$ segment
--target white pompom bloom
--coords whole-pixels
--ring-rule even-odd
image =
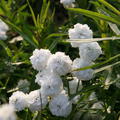
[[[3,104],[5,105],[1,105],[0,108],[0,120],[16,120],[17,118],[16,117],[15,110],[13,106],[8,104]]]
[[[68,96],[64,95],[65,94],[61,94],[57,96],[52,99],[49,104],[49,108],[52,114],[56,116],[66,117],[70,114],[72,110],[72,105],[70,101],[69,103],[69,99]]]
[[[94,42],[90,43],[86,43],[81,45],[79,49],[79,54],[82,59],[89,61],[94,61],[98,58],[101,53],[102,55],[102,51],[101,48],[97,42]]]
[[[47,80],[49,75],[54,74],[48,69],[44,69],[43,71],[39,71],[37,75],[36,76],[35,83],[36,83],[41,86],[41,85],[44,81],[45,83],[46,81]]]
[[[38,111],[45,108],[48,102],[48,101],[47,97],[46,97],[42,95],[40,90],[35,90],[31,92],[27,95],[28,107],[32,112],[37,111]]]
[[[53,70],[53,72],[57,73],[59,75],[64,75],[70,72],[71,70],[72,61],[69,56],[66,55],[62,52],[56,52],[55,54],[51,56],[48,62],[48,68],[52,70]]]
[[[4,40],[8,38],[7,37],[6,33],[9,29],[8,25],[5,23],[0,19],[0,40]]]
[[[28,104],[27,105],[26,94],[22,93],[24,92],[18,91],[16,93],[15,91],[9,99],[9,104],[12,104],[18,112],[19,111],[20,111],[26,108]]]
[[[91,31],[87,24],[82,25],[82,24],[77,23],[76,26],[75,24],[73,30],[71,27],[68,31],[69,37],[69,39],[86,39],[93,38],[93,34],[92,29]],[[72,47],[80,47],[81,43],[77,43],[73,42],[71,43]]]
[[[80,80],[89,80],[93,78],[93,77],[94,70],[92,69],[88,69],[86,70],[76,71],[72,72],[74,73],[72,74]],[[74,70],[80,68],[87,67],[85,66],[89,66],[92,64],[87,61],[83,59],[77,58],[73,61],[73,64],[72,69]]]
[[[60,3],[64,5],[65,6],[69,6],[67,7],[74,5],[72,4],[76,1],[74,0],[60,0]]]
[[[51,56],[51,52],[49,50],[45,49],[39,49],[41,50],[35,49],[33,52],[33,54],[30,58],[30,60],[34,69],[40,71],[44,69],[45,69],[46,66],[49,58]]]
[[[70,94],[75,94],[77,89],[78,86],[78,90],[79,92],[82,88],[82,81],[81,80],[79,81],[75,76],[74,80],[69,81],[69,84]]]
[[[43,83],[42,81],[41,88],[41,94],[46,95],[44,96],[49,96],[54,97],[54,96],[59,94],[63,89],[63,83],[61,79],[58,75],[54,74],[53,74],[46,76],[46,79]]]

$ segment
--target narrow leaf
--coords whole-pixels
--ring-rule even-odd
[[[68,10],[81,14],[82,14],[89,17],[93,19],[94,18],[100,20],[100,19],[114,23],[120,25],[120,22],[113,18],[100,13],[95,12],[83,9],[77,8],[68,8]]]
[[[104,5],[112,11],[117,14],[120,15],[120,11],[118,10],[113,6],[104,0],[97,0]]]
[[[105,41],[108,40],[120,40],[120,37],[108,37],[104,38],[99,38],[85,39],[67,39],[67,41],[72,42],[81,43],[94,42],[104,41],[105,39]]]

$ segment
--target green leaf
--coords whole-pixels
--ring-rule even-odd
[[[30,9],[33,20],[34,23],[37,28],[37,21],[33,10],[29,2],[29,0],[27,0],[28,5]]]
[[[44,39],[46,40],[53,37],[58,37],[67,36],[67,34],[59,33],[53,33],[49,35]]]
[[[95,70],[94,73],[97,73],[103,71],[116,65],[120,64],[120,61],[117,62],[110,65],[105,66],[101,68]]]
[[[49,13],[50,1],[47,3],[46,4],[46,0],[44,0],[43,3],[40,15],[40,23],[43,24],[44,24],[45,21],[47,17],[48,11]]]
[[[93,18],[96,19],[100,20],[100,19],[114,23],[120,25],[120,22],[113,18],[100,13],[95,12],[83,9],[77,8],[66,8],[70,11],[72,11],[77,13],[82,14],[93,19]]]
[[[106,41],[112,40],[112,41],[116,40],[120,40],[119,34],[118,37],[110,37],[102,38],[98,38],[84,39],[67,39],[68,42],[73,42],[80,43],[84,43],[93,42]]]
[[[7,46],[2,40],[0,40],[0,44],[5,50],[9,57],[10,56],[11,57],[12,56],[12,52],[11,51]]]
[[[113,6],[104,0],[97,0],[104,5],[112,11],[117,14],[120,15],[120,11],[118,10]]]
[[[20,30],[22,29],[18,27],[14,24],[9,21],[5,20],[4,20],[7,24],[11,26],[14,30],[22,36],[25,40],[36,48],[38,48],[38,44],[37,46],[35,42],[34,43],[35,39],[34,36],[30,37],[25,33],[24,34],[23,30]]]
[[[120,57],[120,54],[119,54],[115,56],[114,56],[103,62],[99,63],[89,66],[87,66],[85,67],[72,70],[73,71],[80,71],[88,69],[95,68],[108,63],[119,57]]]

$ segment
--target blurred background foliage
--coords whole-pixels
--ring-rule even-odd
[[[30,82],[30,84],[26,83],[27,86],[30,87],[30,90],[34,90],[40,87],[36,84],[34,82],[36,71],[33,70],[29,61],[29,57],[32,55],[32,51],[36,48],[46,48],[51,50],[51,52],[62,51],[69,55],[73,59],[78,57],[78,49],[72,48],[69,42],[65,41],[68,39],[68,29],[77,23],[88,24],[94,32],[94,37],[101,38],[114,36],[119,37],[120,33],[120,0],[76,0],[75,4],[76,8],[65,9],[59,0],[0,0],[0,18],[9,25],[10,29],[7,34],[8,34],[8,39],[4,41],[0,40],[0,100],[1,104],[8,102],[8,99],[12,92],[20,89],[24,91],[24,88],[21,89],[19,81],[22,80],[26,80]],[[103,116],[104,120],[118,120],[120,113],[120,76],[119,78],[120,70],[120,65],[109,67],[103,71],[97,73],[94,79],[88,82],[83,82],[83,90],[79,93],[82,97],[81,100],[84,104],[78,109],[73,109],[73,113],[80,111],[79,113],[82,114],[81,120],[94,120],[98,119],[102,120],[99,116]],[[96,62],[99,65],[95,68],[99,69],[105,66],[114,64],[114,63],[119,61],[120,45],[120,41],[118,40],[110,41],[103,41],[99,42],[104,52]],[[82,110],[86,104],[84,102],[89,95],[95,91],[99,101],[103,101],[104,105],[104,111],[97,110],[95,114],[90,114],[90,109]],[[71,114],[68,118],[59,118],[52,116],[48,109],[42,111],[41,116],[37,115],[36,119],[51,120],[78,119],[75,118],[75,114]],[[31,120],[35,114],[31,114],[29,110],[26,110],[19,113],[18,114],[20,120]],[[104,65],[100,66],[99,64],[110,59],[117,54],[119,56],[117,57]],[[19,36],[23,36],[23,40],[18,41],[12,39]],[[110,107],[111,105],[111,113],[108,113],[106,108]],[[91,104],[87,102],[88,106]],[[26,92],[30,91],[29,90],[28,88]],[[88,116],[87,118],[83,116]]]

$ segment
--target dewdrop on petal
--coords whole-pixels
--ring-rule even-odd
[[[82,81],[80,79],[80,81],[75,77],[73,80],[69,81],[69,84],[70,94],[75,94],[77,89],[78,86],[78,91],[80,91],[82,88]],[[78,84],[79,84],[80,85],[78,85]]]
[[[64,5],[66,7],[74,7],[74,4],[72,4],[76,1],[74,0],[60,0],[60,3]]]
[[[49,108],[52,114],[56,116],[66,117],[71,113],[72,109],[72,105],[70,101],[69,100],[68,96],[64,94],[61,94],[57,96],[52,99],[49,104]]]
[[[55,74],[50,74],[52,75],[47,76],[45,81],[43,83],[42,81],[41,88],[41,94],[42,94],[46,96],[54,97],[54,96],[59,94],[63,89],[63,83],[60,77],[59,76]]]
[[[87,69],[87,70],[73,71],[73,75],[79,79],[80,80],[89,80],[93,78],[94,69],[93,71],[93,69]],[[85,66],[89,66],[92,64],[87,61],[83,59],[77,58],[73,61],[72,69],[74,70],[80,68],[87,67]]]
[[[46,97],[42,95],[40,90],[36,90],[32,91],[27,95],[28,107],[32,112],[37,111],[38,111],[45,108],[48,102],[48,101],[47,97]]]
[[[13,105],[15,107],[16,111],[20,111],[26,108],[28,104],[27,105],[26,94],[22,93],[24,92],[18,91],[16,93],[15,91],[9,99],[9,104]]]
[[[51,52],[49,50],[45,49],[39,49],[41,50],[35,49],[33,52],[33,54],[30,58],[30,60],[34,69],[40,71],[44,69],[45,69],[47,63],[50,56],[51,56]]]
[[[65,55],[65,53],[61,52],[56,52],[55,54],[51,56],[48,62],[48,68],[52,70],[54,72],[61,76],[62,75],[64,75],[70,72],[71,70],[72,61],[69,56]]]
[[[91,31],[87,24],[81,25],[83,24],[78,23],[74,25],[74,28],[70,28],[68,31],[69,39],[88,39],[93,38],[93,34],[92,29]],[[84,43],[79,43],[71,42],[72,47],[81,47],[79,46],[83,44]]]
[[[0,19],[0,40],[4,40],[8,38],[7,37],[6,33],[9,29],[8,25],[5,23]]]
[[[86,43],[81,45],[79,49],[79,54],[82,59],[90,61],[94,61],[98,58],[101,53],[102,55],[102,51],[101,48],[97,42],[93,42],[89,43]]]
[[[15,112],[14,106],[13,106],[9,104],[3,104],[5,105],[1,105],[0,108],[0,120],[17,120]]]

